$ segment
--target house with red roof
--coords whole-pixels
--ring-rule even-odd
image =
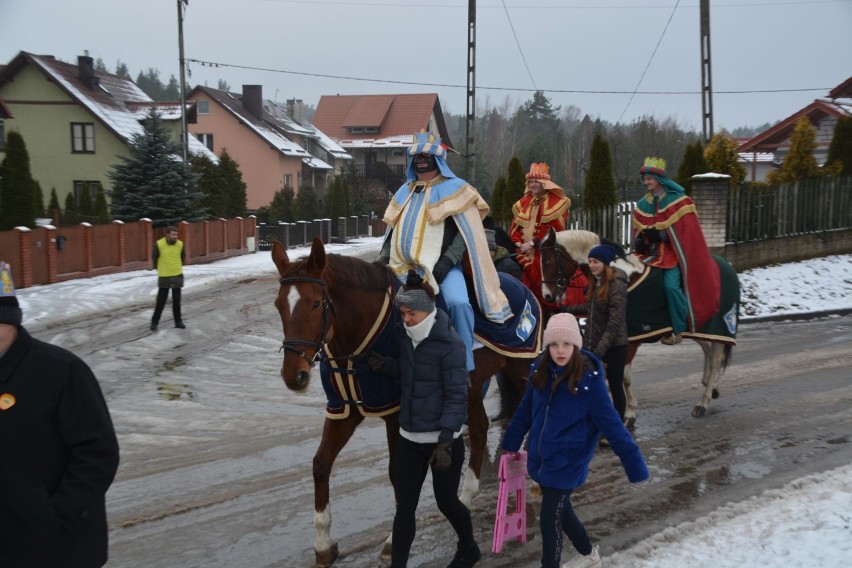
[[[289,186],[297,195],[301,188],[308,185],[313,187],[320,203],[324,201],[332,180],[353,157],[304,117],[301,100],[293,99],[280,103],[263,98],[262,85],[243,85],[241,94],[202,86],[195,87],[186,97],[197,106],[197,121],[188,128],[193,136],[219,155],[224,149],[238,164],[246,186],[247,206],[250,211],[269,205],[277,191]]]
[[[424,129],[441,137],[442,141],[449,149],[453,148],[446,126],[438,94],[422,94],[368,95],[330,95],[321,97],[313,117],[313,124],[353,156],[356,172],[374,188],[383,192],[393,192],[405,181],[406,150],[413,142],[414,134]]]
[[[38,55],[22,51],[0,70],[0,100],[4,101],[0,116],[13,114],[14,118],[8,120],[1,118],[0,154],[7,132],[14,130],[21,134],[27,147],[32,177],[39,182],[46,198],[54,187],[60,204],[64,204],[67,195],[72,194],[78,203],[84,187],[88,188],[90,197],[94,198],[99,187],[110,190],[112,183],[107,174],[120,162],[119,156],[130,157],[130,144],[134,136],[144,132],[143,123],[152,106],[156,108],[164,126],[170,130],[176,141],[180,141],[181,123],[180,102],[166,103],[155,102],[128,78],[96,70],[89,55],[78,56],[76,64],[63,62],[50,55]],[[204,154],[216,162],[219,158],[196,140],[191,138],[189,148],[190,154]],[[195,107],[190,105],[186,107],[187,122],[195,121]]]
[[[791,143],[790,138],[796,124],[801,117],[806,117],[812,124],[816,132],[816,146],[813,154],[820,166],[824,164],[838,119],[844,117],[852,116],[852,76],[828,93],[827,97],[818,99],[761,133],[742,143],[738,148],[741,163],[746,166],[748,173],[747,181],[764,181],[768,173],[779,166],[789,152]]]

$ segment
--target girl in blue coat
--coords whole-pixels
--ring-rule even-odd
[[[531,478],[542,487],[540,522],[542,537],[542,568],[559,568],[562,544],[562,531],[566,534],[580,555],[564,566],[572,568],[601,566],[598,548],[593,547],[582,523],[573,511],[570,499],[572,492],[584,483],[601,434],[605,435],[621,461],[630,482],[636,483],[648,479],[649,475],[643,456],[619,417],[608,394],[603,365],[593,353],[582,349],[582,340],[576,317],[563,313],[551,317],[544,333],[545,353],[532,365],[525,395],[505,433],[501,446],[508,452],[518,452],[524,438],[529,432],[527,467]]]

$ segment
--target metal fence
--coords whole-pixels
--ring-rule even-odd
[[[344,243],[351,239],[365,237],[383,235],[385,230],[385,224],[375,217],[367,215],[340,217],[335,221],[331,219],[317,219],[312,221],[282,222],[275,224],[260,224],[256,227],[257,247],[260,251],[271,250],[273,242],[277,240],[289,248],[310,245],[315,237],[319,237],[325,243]]]
[[[726,241],[732,243],[769,239],[833,230],[852,228],[852,175],[815,178],[774,186],[752,186],[733,187],[729,190],[728,215]]]

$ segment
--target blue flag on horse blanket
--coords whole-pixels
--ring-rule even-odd
[[[628,303],[627,314],[629,341],[655,342],[672,331],[663,285],[663,269],[646,267],[644,273],[628,287]],[[683,337],[735,345],[737,328],[740,293],[739,280],[732,266],[723,258],[714,255],[713,258],[719,267],[721,288],[720,293],[720,309],[700,328],[694,332],[684,332]]]

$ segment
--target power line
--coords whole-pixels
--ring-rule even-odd
[[[241,69],[246,70],[343,80],[390,84],[397,84],[428,87],[437,87],[467,89],[466,85],[455,84],[391,80],[304,72],[276,69],[219,62],[206,61],[192,58],[186,58],[186,62],[193,62],[205,67],[217,67]],[[639,95],[699,95],[702,91],[637,91],[592,90],[570,89],[548,89],[489,86],[484,86],[477,85],[477,89],[497,91],[524,92],[534,92],[539,90],[549,93],[584,94]],[[828,92],[835,86],[825,87],[786,89],[766,89],[732,90],[724,91],[714,90],[714,94],[756,94],[802,92]]]
[[[512,21],[505,3],[505,0],[501,0],[502,2],[505,13],[516,43],[517,47],[519,51],[525,67],[530,78],[534,88],[538,91],[536,84],[529,67],[519,41],[513,25]]]
[[[663,39],[680,2],[680,0],[677,1],[662,32],[645,68],[636,86],[618,120],[616,124],[620,123],[623,117],[633,100],[637,91],[643,80],[648,70]]]
[[[461,3],[455,4],[413,3],[361,1],[348,2],[337,0],[253,0],[258,2],[290,4],[329,5],[357,7],[406,8],[436,8],[467,9],[466,5]],[[513,7],[515,10],[617,10],[621,11],[632,9],[638,10],[661,9],[668,9],[670,5],[639,5],[633,4],[600,6],[599,5],[562,6],[550,5],[526,5]],[[713,4],[713,8],[740,8],[805,5],[837,3],[848,3],[852,0],[794,0],[787,2],[776,2]],[[477,5],[477,9],[499,9],[500,5],[492,4]],[[698,4],[688,4],[681,8],[698,8]]]

